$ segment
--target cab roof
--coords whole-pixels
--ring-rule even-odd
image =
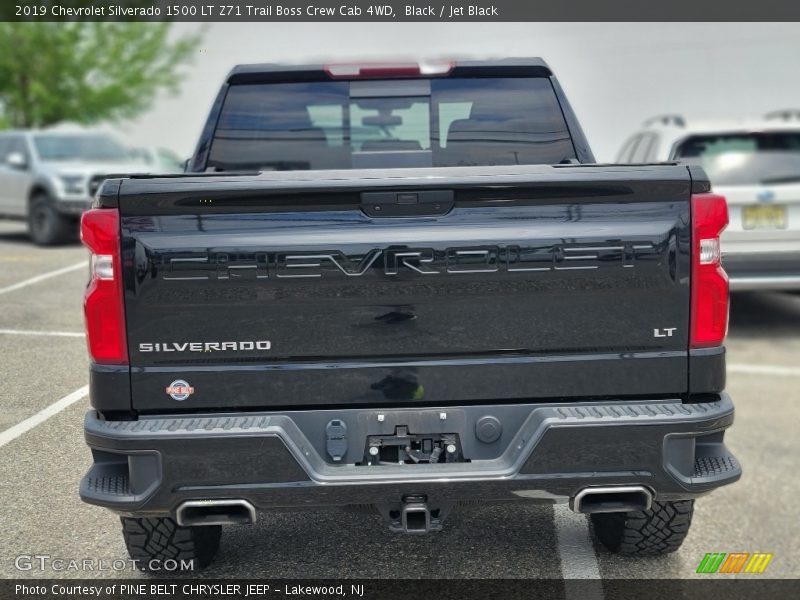
[[[448,76],[522,76],[548,77],[553,73],[543,59],[535,57],[528,58],[511,58],[484,60],[465,60],[433,59],[429,60],[369,61],[337,60],[327,64],[303,64],[299,65],[270,63],[237,65],[229,73],[226,80],[228,84],[252,83],[279,81],[315,81],[337,79]],[[336,75],[337,69],[346,74]]]

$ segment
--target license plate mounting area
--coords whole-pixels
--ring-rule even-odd
[[[408,426],[399,425],[394,428],[394,433],[387,435],[369,435],[367,439],[363,461],[361,465],[368,466],[405,464],[407,465],[470,462],[464,458],[459,437],[457,433],[444,433],[414,434],[409,432]]]

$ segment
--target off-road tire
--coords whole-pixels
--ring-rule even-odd
[[[53,202],[47,194],[40,193],[33,197],[29,203],[27,221],[29,235],[34,243],[40,246],[48,246],[62,243],[68,239],[75,223],[57,211]]]
[[[620,513],[597,513],[590,515],[595,536],[600,543],[611,552],[626,555],[658,555],[674,552],[681,546],[689,530],[693,513],[694,499],[671,502],[654,502],[649,510]]]
[[[164,570],[164,561],[171,559],[177,561],[179,566],[181,561],[193,561],[194,569],[204,568],[210,564],[219,549],[221,533],[221,526],[207,526],[187,527],[179,526],[174,519],[166,517],[162,518],[137,518],[121,517],[124,540],[130,557],[138,562],[138,566],[145,570],[150,570],[150,561],[157,560],[157,569]]]

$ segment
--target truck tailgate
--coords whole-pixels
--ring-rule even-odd
[[[133,407],[140,411],[210,410],[353,405],[363,406],[503,402],[526,399],[598,398],[686,393],[688,376],[690,173],[685,167],[666,165],[642,167],[595,166],[471,168],[329,172],[289,172],[254,175],[122,180],[120,194],[125,299]]]

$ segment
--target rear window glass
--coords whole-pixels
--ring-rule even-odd
[[[478,166],[528,164],[555,164],[576,158],[570,136],[550,81],[544,78],[450,79],[262,84],[233,85],[226,96],[210,151],[208,167],[213,170],[259,169],[266,170],[333,169],[438,166]]]
[[[787,183],[800,181],[800,132],[754,132],[750,133],[715,134],[711,135],[694,135],[681,142],[675,149],[674,158],[686,163],[700,165],[705,169],[713,183],[719,185],[735,185]]]
[[[130,153],[126,148],[114,139],[105,135],[79,134],[75,135],[57,134],[50,135],[46,134],[34,135],[34,145],[41,161],[126,161],[130,159]]]

